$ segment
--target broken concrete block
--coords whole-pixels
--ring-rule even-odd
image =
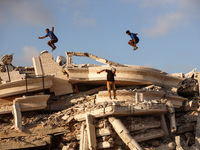
[[[56,62],[61,66],[65,64],[66,64],[66,60],[65,56],[60,56],[62,55],[58,56],[57,57]]]
[[[34,67],[35,73],[36,76],[40,76],[44,75],[42,66],[40,58],[40,56],[36,56],[38,57],[33,57],[32,59]]]
[[[183,102],[189,100],[186,98],[184,98],[180,96],[168,95],[167,94],[165,98],[169,101],[171,101],[172,104],[174,108],[180,108],[183,104]]]
[[[98,137],[107,135],[111,135],[112,133],[112,131],[108,128],[102,128],[100,129],[96,129],[96,136]]]
[[[175,136],[176,148],[176,150],[183,150],[182,146],[181,145],[181,141],[180,136]]]
[[[172,76],[181,77],[179,78],[184,78],[185,76],[182,72],[180,73],[172,73]]]
[[[110,148],[114,146],[112,143],[105,141],[103,142],[99,142],[97,145],[97,149],[103,149]]]
[[[3,63],[4,64],[10,65],[13,59],[13,57],[14,53],[10,54],[12,55],[3,55],[1,59],[1,60]]]
[[[66,74],[65,76],[62,71],[63,70],[62,66],[61,66],[53,60],[53,58],[52,54],[48,53],[45,53],[40,55],[41,64],[44,75],[54,75],[53,81],[53,85],[50,89],[50,91],[55,93],[55,96],[63,95],[66,94],[73,93],[73,89],[71,83],[69,83],[69,80]]]

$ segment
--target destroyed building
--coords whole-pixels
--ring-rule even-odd
[[[199,92],[200,72],[195,73],[196,69],[186,74],[180,73],[169,74],[163,71],[147,67],[121,64],[104,59],[88,53],[78,52],[66,52],[64,56],[58,56],[56,61],[48,51],[44,51],[38,56],[33,58],[33,67],[21,67],[12,65],[13,54],[9,55],[5,55],[1,58],[0,69],[0,149],[4,150],[11,149],[39,149],[44,150],[48,149],[63,150],[93,150],[97,149],[114,150],[196,150],[200,149],[200,131],[199,98]],[[109,99],[106,87],[106,74],[97,74],[97,72],[103,69],[109,69],[114,66],[117,70],[115,80],[117,91],[117,99]],[[79,57],[88,57],[97,61],[105,65],[85,64],[74,64],[72,58],[76,56]]]

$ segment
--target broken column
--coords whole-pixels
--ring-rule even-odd
[[[165,136],[168,136],[169,134],[168,130],[165,119],[164,115],[161,115],[161,126],[164,132]]]
[[[22,131],[22,120],[21,113],[20,104],[18,102],[14,101],[13,104],[13,112],[15,123],[15,128],[18,130]]]
[[[88,114],[86,114],[86,120],[87,132],[89,145],[89,149],[92,150],[96,150],[96,145],[97,147],[96,141],[95,126],[93,123],[93,119],[92,115]]]
[[[170,123],[171,131],[172,133],[176,132],[177,128],[176,125],[175,114],[175,110],[172,103],[170,102],[172,101],[167,101],[166,105],[168,106],[168,110],[170,114],[169,113],[170,119]]]
[[[86,137],[87,138],[85,130],[85,123],[82,123],[81,127],[80,131],[81,129],[80,133],[81,131],[80,139],[80,143],[79,150],[83,150],[88,149],[87,145],[88,146],[87,141]]]
[[[73,54],[69,53],[66,53],[67,59],[67,64],[68,66],[72,65],[72,58]]]
[[[135,97],[135,99],[136,103],[140,103],[144,101],[143,94],[144,93],[140,93],[136,92]]]
[[[200,113],[198,113],[197,120],[196,129],[195,142],[196,147],[200,147]]]
[[[120,120],[115,118],[116,117],[109,117],[109,121],[112,125],[114,129],[126,145],[132,150],[142,150],[142,149],[138,143],[137,143],[135,139],[133,139],[129,132]]]

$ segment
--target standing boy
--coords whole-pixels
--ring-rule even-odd
[[[127,29],[126,34],[130,36],[132,40],[131,40],[127,43],[135,48],[132,50],[135,50],[139,48],[135,45],[139,42],[139,38],[137,37],[138,33],[132,33],[128,30]]]
[[[111,70],[105,69],[98,72],[96,73],[100,74],[101,72],[106,71],[107,73],[107,86],[108,94],[110,98],[111,99],[112,99],[111,96],[111,87],[113,90],[114,99],[116,99],[116,92],[115,81],[114,76],[117,76],[115,75],[116,69],[115,68],[111,68]]]
[[[56,48],[57,47],[53,44],[55,43],[59,40],[58,39],[54,33],[53,34],[54,30],[54,27],[52,27],[52,31],[50,31],[47,27],[46,32],[47,34],[46,35],[42,37],[38,37],[38,39],[43,39],[49,36],[51,39],[51,40],[46,43],[52,48],[52,50],[53,52]]]

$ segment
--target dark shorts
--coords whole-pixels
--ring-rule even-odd
[[[135,40],[137,45],[138,42],[139,44],[139,38],[137,38]],[[132,41],[133,45],[135,43],[133,42],[135,41],[129,40]]]
[[[139,38],[136,38],[136,43],[139,43]]]
[[[50,40],[54,43],[58,42],[58,39],[52,39]]]

